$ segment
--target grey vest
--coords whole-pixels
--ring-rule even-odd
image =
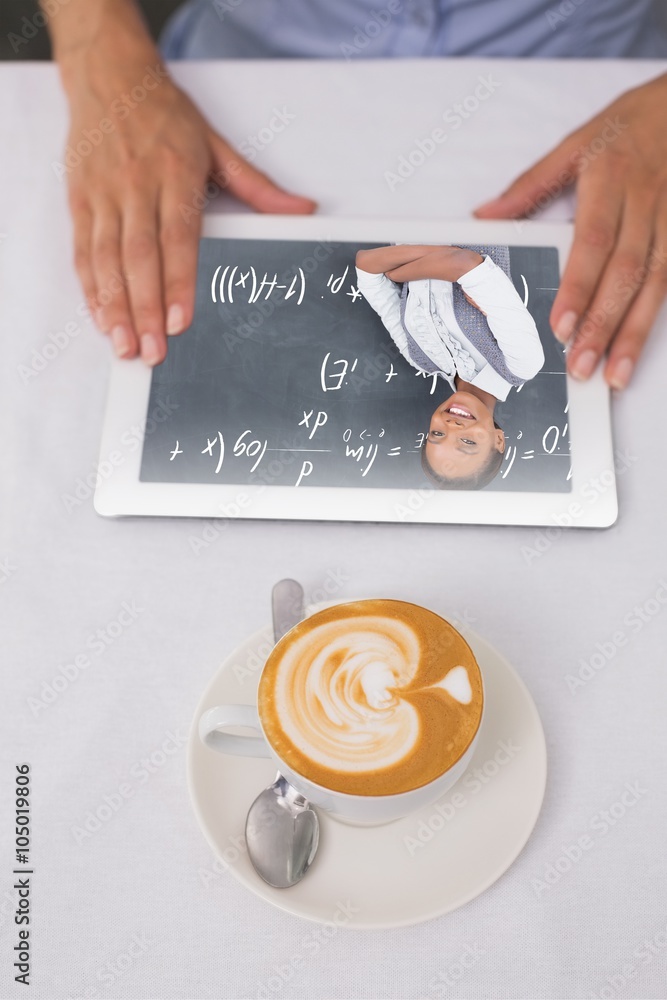
[[[498,374],[513,386],[520,386],[524,380],[511,372],[508,368],[503,354],[482,312],[468,302],[460,285],[454,281],[453,286],[453,306],[456,319],[462,331],[478,351]],[[407,299],[409,282],[404,282],[401,294],[401,320],[406,336],[409,356],[416,367],[431,374],[440,372],[438,365],[426,354],[412,336],[405,322],[405,310]],[[492,246],[460,245],[464,249],[470,249],[483,255],[488,255],[495,264],[500,267],[511,281],[508,246]]]

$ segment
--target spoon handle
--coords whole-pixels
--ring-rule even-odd
[[[275,584],[272,591],[272,610],[274,637],[276,644],[288,631],[305,618],[304,595],[303,587],[296,581],[291,579],[283,579]]]

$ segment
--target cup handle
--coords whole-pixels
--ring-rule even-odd
[[[226,754],[267,758],[271,756],[268,746],[262,732],[256,707],[250,705],[236,704],[217,706],[206,711],[199,720],[199,736],[203,743],[210,748]],[[236,735],[223,731],[227,728],[240,726],[256,730],[260,736]]]

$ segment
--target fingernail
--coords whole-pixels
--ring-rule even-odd
[[[554,329],[555,338],[562,343],[567,343],[571,337],[577,324],[578,317],[574,311],[570,310],[563,314]]]
[[[157,338],[151,333],[141,335],[141,354],[142,358],[148,365],[153,366],[160,362],[160,348]]]
[[[634,363],[631,358],[626,357],[617,362],[614,367],[609,378],[609,383],[612,388],[619,390],[625,389],[630,381],[634,368]]]
[[[114,327],[111,333],[111,338],[116,355],[120,358],[125,357],[131,353],[132,347],[132,340],[130,332],[121,325]]]
[[[580,354],[573,363],[570,370],[572,375],[577,379],[584,380],[591,376],[596,366],[598,359],[597,353],[591,349],[587,349]]]
[[[167,318],[167,335],[175,335],[181,333],[185,325],[185,318],[183,308],[179,305],[175,304],[169,307]]]

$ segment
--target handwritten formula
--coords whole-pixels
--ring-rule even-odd
[[[421,450],[433,411],[451,392],[447,383],[436,375],[418,372],[402,358],[380,321],[356,287],[355,255],[362,245],[323,242],[208,239],[201,243],[195,322],[190,330],[171,342],[167,361],[154,371],[149,411],[162,400],[170,402],[169,417],[145,440],[140,476],[143,481],[240,483],[293,487],[413,488],[422,484]],[[500,472],[488,490],[569,491],[570,445],[563,355],[548,326],[548,315],[558,282],[558,259],[554,248],[511,248],[512,274],[522,295],[526,289],[547,356],[543,371],[496,406],[496,418],[504,429],[507,445]]]

